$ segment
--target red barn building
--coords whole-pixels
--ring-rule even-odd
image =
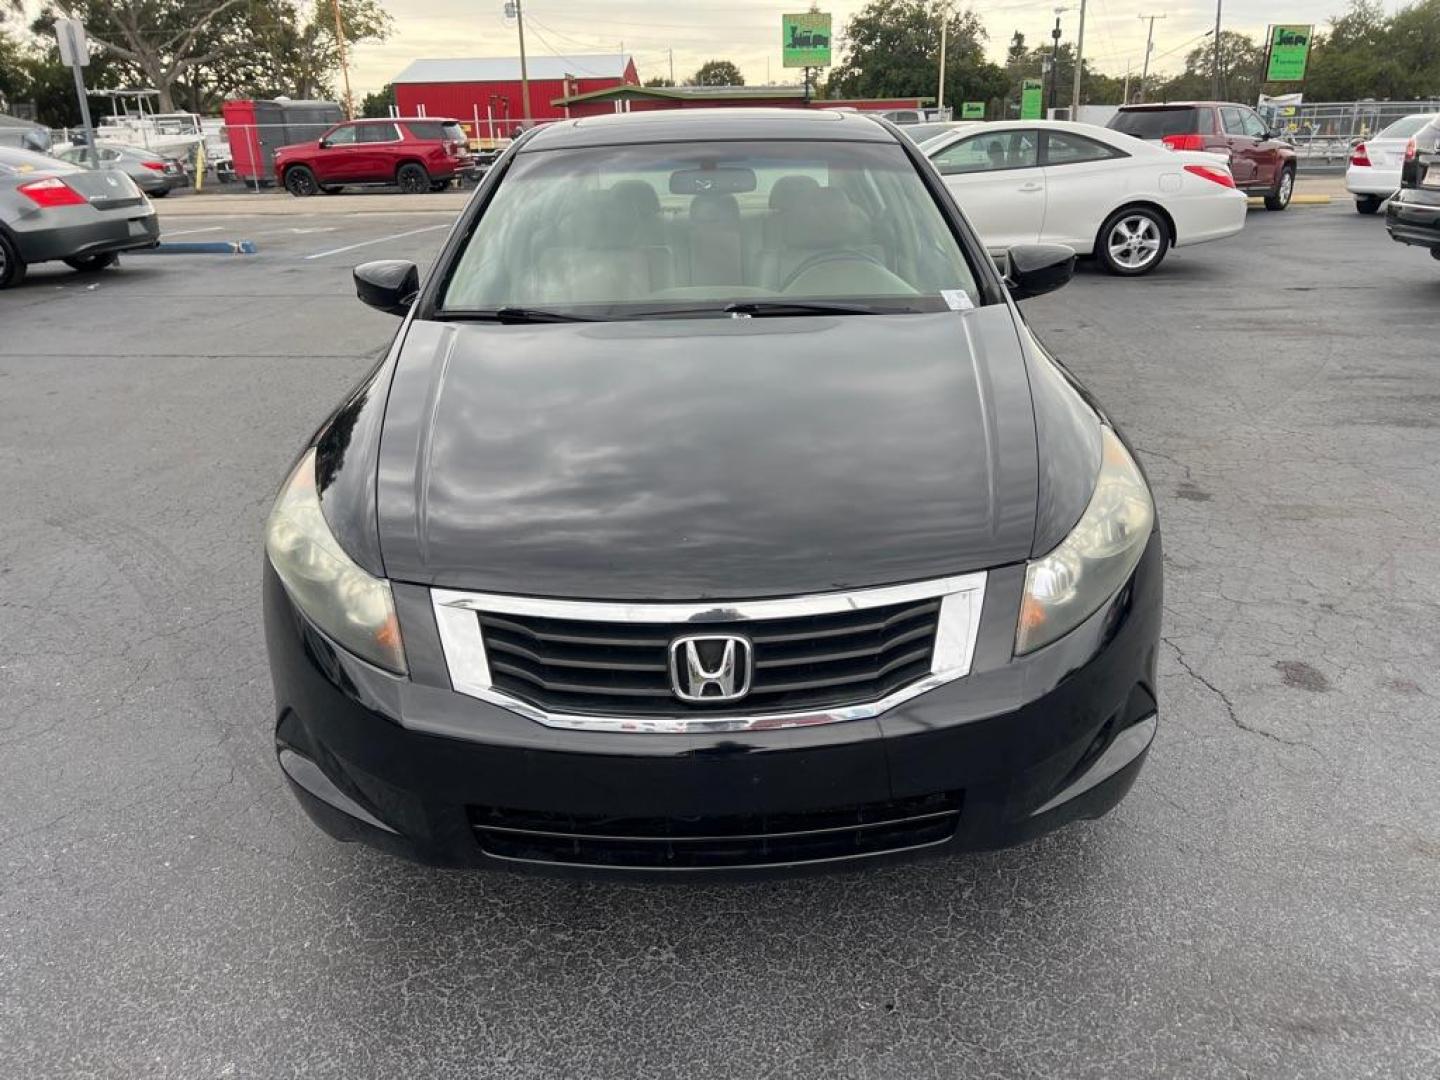
[[[614,113],[677,109],[726,107],[849,109],[860,111],[882,111],[896,109],[917,109],[934,102],[930,97],[898,97],[867,99],[809,99],[801,86],[718,86],[644,87],[637,85],[617,84],[592,91],[579,91],[552,101],[553,106],[567,110],[564,115],[576,118]]]
[[[472,133],[475,137],[507,137],[524,118],[519,58],[417,59],[393,80],[397,107],[401,116],[423,115],[452,118],[477,127]],[[564,56],[531,56],[526,59],[532,120],[538,121],[562,119],[567,113],[557,100],[623,85],[640,83],[632,58],[623,54]]]

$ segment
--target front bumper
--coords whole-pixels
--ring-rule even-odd
[[[408,680],[387,675],[337,649],[295,609],[268,563],[264,571],[267,642],[277,701],[277,754],[292,788],[311,817],[330,834],[430,864],[631,877],[726,873],[745,876],[1015,844],[1076,819],[1102,816],[1125,795],[1143,763],[1156,723],[1155,677],[1161,606],[1160,537],[1156,532],[1130,583],[1103,609],[1061,640],[1024,658],[1010,657],[1024,568],[991,571],[972,673],[871,719],[773,731],[690,735],[581,732],[553,729],[448,689],[442,665],[432,678],[439,641],[421,588],[395,586],[413,675]],[[406,729],[407,719],[435,728],[467,729],[472,737],[452,738]]]
[[[1392,239],[1398,242],[1433,249],[1440,249],[1440,192],[1420,192],[1413,189],[1405,189],[1386,206],[1386,219],[1387,229]]]

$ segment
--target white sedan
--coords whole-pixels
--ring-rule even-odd
[[[1356,210],[1363,214],[1374,214],[1384,202],[1399,190],[1402,170],[1407,153],[1413,153],[1413,138],[1438,114],[1413,114],[1399,119],[1352,149],[1346,176],[1346,189],[1355,196]]]
[[[1156,269],[1171,246],[1190,245],[1234,235],[1244,227],[1248,201],[1237,189],[1224,158],[1199,151],[1176,151],[1094,125],[1056,121],[1005,121],[941,135],[922,144],[921,149],[933,163],[988,249],[996,253],[1018,244],[1048,242],[1066,244],[1082,255],[1094,254],[1110,272],[1134,277]]]

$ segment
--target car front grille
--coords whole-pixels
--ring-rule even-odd
[[[636,716],[684,713],[712,715],[800,710],[874,701],[930,673],[941,599],[933,597],[889,606],[788,618],[695,624],[575,621],[529,615],[478,613],[493,687],[553,712]],[[670,645],[678,635],[700,632],[741,637],[752,643],[754,680],[746,697],[731,703],[680,701],[672,687]]]
[[[488,855],[509,860],[602,868],[653,870],[695,870],[790,865],[878,855],[943,844],[955,834],[963,801],[959,791],[810,812],[762,815],[732,815],[690,819],[634,818],[547,813],[478,806],[469,808],[469,820],[482,850]]]

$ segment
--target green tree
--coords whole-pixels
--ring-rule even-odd
[[[656,76],[644,81],[643,85],[646,87],[652,87],[659,88],[672,87],[675,85],[674,81],[667,77],[663,76]]]
[[[934,96],[939,82],[940,21],[925,0],[874,0],[849,20],[840,39],[843,59],[827,80],[826,97]],[[984,59],[985,32],[973,10],[952,13],[947,29],[945,87],[946,102],[998,99],[1005,94],[1006,80],[1004,70]]]
[[[1249,103],[1255,103],[1264,85],[1265,48],[1262,43],[1242,33],[1222,30],[1220,40],[1220,99]],[[1215,50],[1212,39],[1208,38],[1186,54],[1183,72],[1160,83],[1157,95],[1147,87],[1147,100],[1178,100],[1209,99],[1214,95]]]
[[[366,95],[362,102],[360,114],[365,117],[383,118],[391,115],[391,108],[396,105],[394,83],[387,83],[379,90]]]
[[[687,81],[688,86],[744,86],[744,80],[737,66],[733,62],[726,60],[710,60],[703,64]]]

